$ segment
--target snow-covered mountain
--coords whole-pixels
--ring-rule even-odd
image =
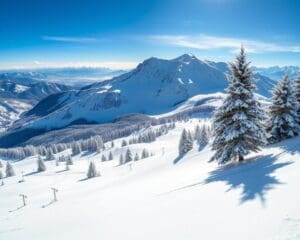
[[[24,126],[27,128],[44,128],[51,129],[64,127],[75,122],[95,122],[100,123],[109,122],[122,115],[130,113],[140,113],[150,115],[162,114],[176,109],[177,105],[196,95],[220,92],[227,86],[226,72],[229,68],[224,69],[220,68],[221,63],[214,63],[200,60],[193,56],[186,54],[171,60],[166,60],[155,58],[151,58],[146,60],[135,69],[111,80],[98,83],[85,87],[78,91],[70,91],[60,94],[50,96],[42,101],[26,114],[22,120],[14,127]],[[274,82],[266,77],[257,75],[258,94],[267,95],[269,89]]]
[[[68,91],[72,89],[71,87],[61,84],[42,82],[30,77],[32,75],[26,75],[26,78],[24,75],[8,74],[2,74],[0,77],[0,131],[7,129],[13,122],[20,118],[22,113],[29,110],[36,104],[41,100],[50,95],[56,93],[64,91]]]
[[[266,76],[276,81],[280,79],[287,73],[288,73],[291,78],[294,79],[299,75],[300,70],[300,66],[283,66],[285,67],[273,66],[275,67],[256,68],[255,70],[262,75]]]

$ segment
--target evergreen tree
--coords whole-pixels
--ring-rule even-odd
[[[107,161],[107,159],[105,155],[102,155],[101,160],[103,162]]]
[[[204,127],[203,125],[201,129],[200,136],[201,136],[198,143],[199,143],[200,147],[203,147],[207,145],[209,141],[209,130],[207,126],[205,124]]]
[[[136,153],[134,159],[134,161],[138,161],[139,159],[139,157],[138,153]]]
[[[72,155],[76,155],[81,153],[82,149],[81,151],[81,147],[79,143],[80,142],[75,141],[77,142],[73,142],[72,144],[72,148],[71,146],[72,150]],[[54,150],[53,152],[55,153]]]
[[[299,123],[300,125],[300,73],[299,71],[298,78],[295,80],[294,85],[295,93],[295,97],[298,103],[299,108],[298,109],[297,114],[298,112]]]
[[[182,132],[179,144],[179,155],[181,156],[185,154],[193,148],[193,139],[190,132],[185,129]]]
[[[124,159],[122,154],[120,154],[119,161],[119,165],[125,164],[124,163]]]
[[[73,165],[73,160],[71,156],[72,155],[68,155],[66,158],[66,164],[69,165]]]
[[[126,140],[123,139],[122,142],[121,146],[123,147],[128,145]]]
[[[147,150],[145,149],[143,149],[141,159],[144,159],[149,157],[149,154]]]
[[[131,149],[127,149],[125,156],[125,163],[130,162],[133,160],[132,154],[130,150]]]
[[[269,134],[268,138],[269,142],[273,143],[298,135],[300,130],[299,121],[297,112],[299,105],[297,101],[289,79],[287,74],[282,80],[278,81],[276,85],[272,91],[272,102],[269,108],[269,118],[267,122],[267,133]]]
[[[49,148],[46,153],[46,159],[49,160],[54,160],[55,158],[54,154],[53,153],[51,148]]]
[[[99,172],[98,174],[95,163],[92,161],[91,161],[89,165],[88,171],[87,174],[87,178],[91,178],[99,176]]]
[[[254,94],[255,87],[251,69],[245,55],[243,46],[235,62],[230,64],[232,75],[228,77],[229,86],[226,90],[227,96],[222,105],[215,113],[213,124],[213,138],[212,148],[215,152],[213,159],[217,160],[221,164],[230,161],[242,161],[246,155],[253,151],[256,152],[266,143],[264,129],[262,124],[263,114],[259,102],[255,99]]]
[[[114,148],[115,144],[114,146],[114,141],[112,141],[111,144],[111,148]]]
[[[11,166],[10,162],[7,162],[6,167],[6,177],[8,177],[15,176],[15,172],[12,165]]]
[[[113,155],[111,151],[109,153],[109,160],[113,160]]]
[[[37,165],[37,171],[39,172],[46,171],[46,166],[44,162],[40,156],[38,156]]]

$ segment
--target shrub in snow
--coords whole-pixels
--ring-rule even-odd
[[[127,149],[125,156],[125,163],[127,163],[133,160],[132,154],[130,150],[131,149]]]
[[[12,165],[11,166],[10,162],[7,162],[6,167],[6,177],[8,177],[15,176],[15,172]]]
[[[272,91],[272,102],[269,108],[269,118],[266,125],[267,133],[269,134],[268,138],[269,142],[273,143],[298,135],[300,130],[298,114],[297,112],[299,107],[296,97],[289,79],[287,74],[282,80],[278,81],[276,85]]]
[[[37,165],[37,171],[39,172],[46,171],[46,166],[43,160],[40,156],[38,156]]]
[[[88,171],[87,174],[87,178],[91,178],[96,177],[100,175],[97,171],[95,163],[92,161],[91,161],[89,165]]]
[[[134,159],[134,161],[138,161],[139,159],[139,157],[138,153],[136,153]]]
[[[213,159],[216,159],[220,163],[224,163],[237,160],[242,161],[246,155],[253,151],[256,152],[266,143],[264,129],[262,124],[263,114],[259,102],[255,99],[254,94],[255,87],[251,69],[245,55],[243,46],[235,62],[230,64],[232,75],[228,77],[229,86],[226,90],[227,96],[223,103],[223,105],[216,111],[213,122],[213,138],[212,148],[215,152]]]
[[[181,156],[185,154],[193,148],[193,139],[191,133],[184,129],[182,132],[179,143],[179,155]]]

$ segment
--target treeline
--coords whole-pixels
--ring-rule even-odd
[[[46,157],[46,160],[54,160],[54,154],[70,149],[72,150],[72,154],[75,155],[79,154],[84,151],[95,152],[99,153],[105,149],[105,145],[102,136],[96,135],[84,140],[80,140],[74,141],[70,143],[65,143],[51,144],[47,146],[37,146],[29,145],[24,147],[20,147],[5,149],[0,149],[0,157],[8,159],[19,160],[23,159],[27,157],[38,155]],[[164,124],[155,130],[151,129],[147,130],[143,133],[139,134],[138,138],[133,138],[129,140],[129,144],[155,141],[156,138],[167,133],[171,129],[175,128],[175,122],[171,122],[168,124]],[[110,138],[112,140],[126,136],[127,136],[146,127],[152,127],[148,124],[146,125],[141,125],[132,127],[128,127],[122,130],[118,130],[111,133]],[[125,140],[124,146],[129,145]]]

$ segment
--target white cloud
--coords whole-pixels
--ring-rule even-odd
[[[244,45],[248,52],[258,53],[263,52],[289,52],[300,53],[300,46],[282,45],[266,42],[246,39],[238,38],[232,38],[213,36],[202,34],[198,35],[153,35],[148,38],[154,41],[176,46],[183,47],[198,49],[228,49],[235,52],[240,48],[241,44]]]
[[[96,38],[84,37],[69,37],[53,36],[43,36],[42,39],[45,40],[50,41],[67,42],[81,43],[85,43],[96,42],[100,40]]]

